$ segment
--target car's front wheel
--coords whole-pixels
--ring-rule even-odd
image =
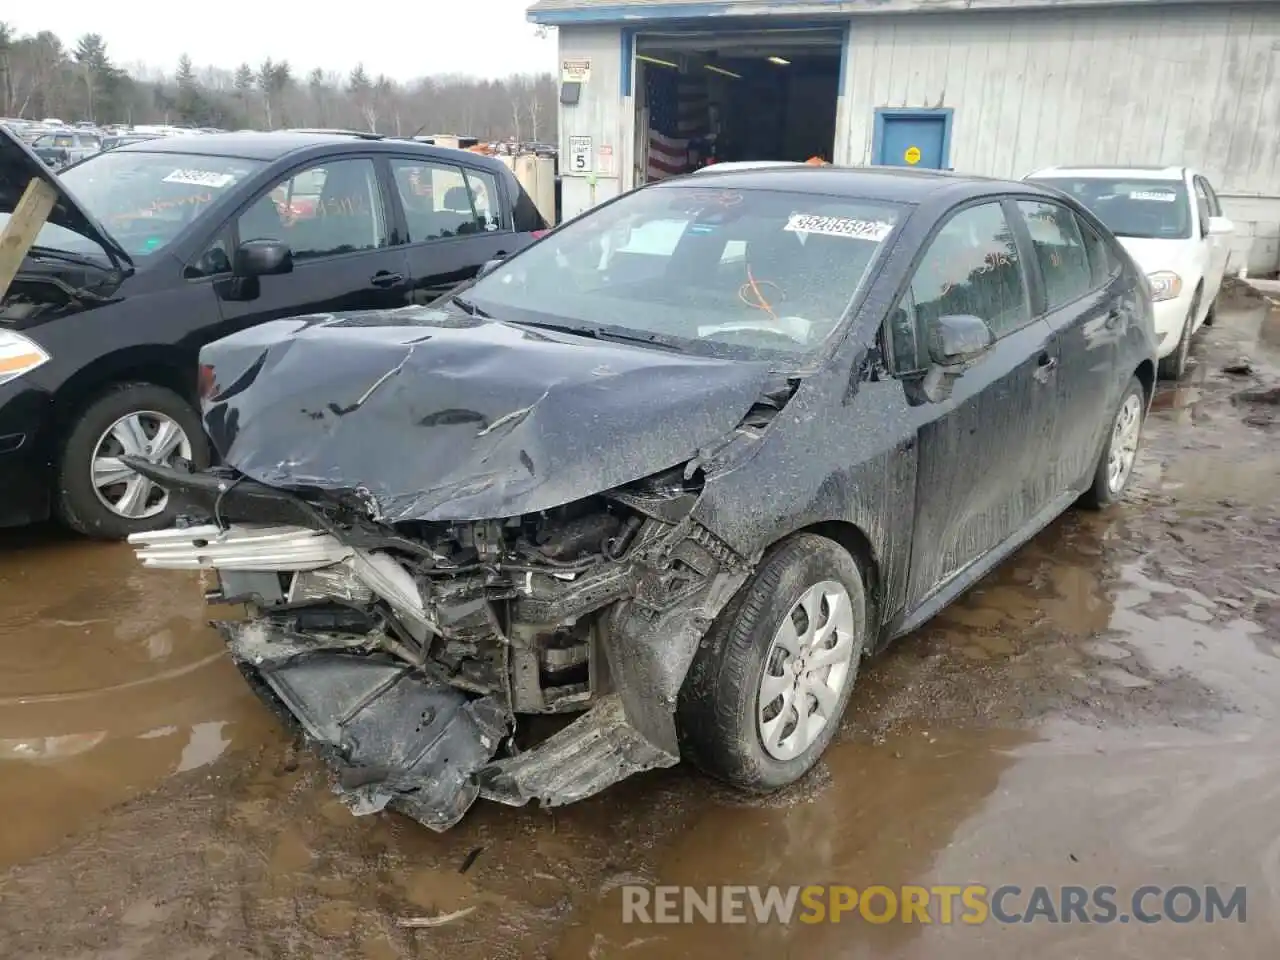
[[[680,694],[678,715],[683,755],[711,775],[741,789],[766,793],[796,781],[812,768],[837,732],[867,644],[867,607],[863,576],[856,560],[834,540],[804,532],[787,539],[773,549],[714,624],[696,654]]]
[[[184,399],[172,391],[154,384],[131,383],[114,386],[88,405],[68,433],[59,464],[57,498],[59,516],[67,526],[85,535],[101,539],[125,539],[129,534],[168,526],[173,520],[167,492],[123,464],[120,457],[126,454],[166,465],[179,457],[201,468],[209,464],[209,448],[198,415]]]
[[[1159,361],[1159,375],[1161,379],[1177,381],[1184,376],[1188,363],[1191,342],[1195,327],[1195,319],[1199,310],[1200,292],[1197,291],[1181,330],[1179,340],[1173,352]]]

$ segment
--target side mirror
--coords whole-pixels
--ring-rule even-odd
[[[1221,216],[1210,216],[1205,222],[1207,226],[1207,233],[1210,235],[1221,235],[1233,233],[1234,229],[1234,224],[1229,218]]]
[[[242,242],[235,252],[232,266],[233,275],[240,278],[249,278],[290,273],[293,269],[293,259],[290,247],[282,241],[271,239],[256,239]]]
[[[930,325],[928,347],[930,359],[938,366],[951,368],[964,365],[985,353],[994,342],[994,336],[988,324],[981,318],[971,315],[956,314],[943,316]]]
[[[921,379],[908,383],[908,398],[913,404],[943,402],[950,396],[954,382],[962,375],[968,364],[984,354],[994,342],[995,338],[988,324],[980,318],[972,315],[944,315],[928,326],[928,349],[931,365]]]
[[[493,271],[493,270],[504,262],[505,258],[500,256],[486,261],[479,269],[477,275],[477,279],[485,276]]]

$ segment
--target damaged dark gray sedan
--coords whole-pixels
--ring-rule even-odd
[[[197,472],[132,460],[129,465],[170,489],[184,519],[178,527],[130,538],[147,567],[216,570],[212,602],[247,606],[218,625],[250,683],[324,748],[338,774],[338,789],[356,812],[395,808],[437,830],[454,825],[478,796],[511,804],[575,802],[630,774],[686,759],[744,790],[775,790],[808,772],[834,737],[864,656],[923,623],[1077,499],[1105,506],[1127,486],[1154,384],[1156,347],[1146,281],[1102,224],[1070,199],[1032,185],[902,171],[778,168],[699,175],[642,188],[579,217],[434,306],[274,321],[218,341],[202,351],[203,420],[223,465]],[[539,742],[518,716],[577,714]]]

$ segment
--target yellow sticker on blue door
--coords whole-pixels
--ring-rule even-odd
[[[905,150],[903,157],[905,162],[909,165],[916,165],[920,162],[922,155],[920,148],[916,146],[912,145]]]

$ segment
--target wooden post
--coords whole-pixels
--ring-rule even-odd
[[[54,186],[39,177],[31,179],[8,221],[0,231],[0,300],[6,294],[10,285],[56,202],[58,193]]]

